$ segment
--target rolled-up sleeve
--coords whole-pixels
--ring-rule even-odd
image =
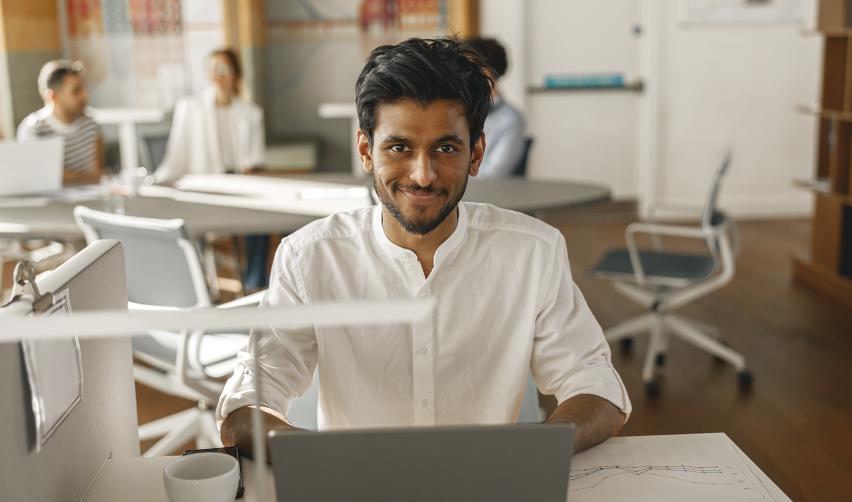
[[[603,331],[588,306],[581,292],[573,280],[568,261],[565,239],[559,234],[550,274],[544,279],[547,286],[544,291],[541,306],[536,318],[531,365],[532,374],[541,393],[555,395],[559,403],[580,394],[596,395],[612,403],[628,416],[631,410],[631,404],[622,381],[612,364],[610,349],[603,335]]]
[[[238,354],[234,374],[227,382],[218,402],[216,416],[220,421],[237,408],[257,404],[285,417],[293,401],[310,388],[317,363],[317,345],[314,327],[284,330],[268,327],[253,330],[247,347]],[[273,264],[270,286],[259,308],[304,304],[304,286],[301,280],[297,257],[283,241],[277,252]]]

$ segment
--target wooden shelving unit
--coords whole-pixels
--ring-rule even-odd
[[[796,180],[794,184],[815,193],[815,209],[813,220],[811,242],[811,255],[809,259],[794,258],[794,275],[795,279],[852,306],[852,0],[819,0],[818,32],[825,38],[823,58],[821,99],[818,106],[799,107],[800,111],[817,115],[819,123],[816,166],[814,178],[810,180]]]

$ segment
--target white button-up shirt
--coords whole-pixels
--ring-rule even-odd
[[[554,394],[560,403],[578,394],[592,394],[605,398],[627,414],[631,411],[627,393],[610,360],[610,351],[601,329],[572,278],[564,238],[556,229],[526,215],[483,204],[459,203],[457,228],[435,253],[433,270],[427,279],[414,252],[391,243],[383,231],[381,206],[331,216],[310,224],[283,240],[275,257],[270,284],[263,305],[277,306],[329,301],[388,300],[432,296],[437,302],[432,318],[412,325],[255,330],[256,353],[242,351],[216,411],[220,419],[240,407],[255,403],[255,378],[262,378],[261,405],[286,416],[292,401],[309,389],[317,366],[320,384],[318,423],[320,429],[338,428],[515,423],[517,419],[529,371],[543,394]],[[251,360],[257,357],[259,375],[253,375]]]

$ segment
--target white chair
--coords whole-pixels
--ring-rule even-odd
[[[232,373],[235,354],[247,343],[247,333],[215,333],[187,330],[178,333],[159,331],[133,337],[134,356],[146,365],[134,364],[134,376],[137,381],[162,392],[195,401],[197,406],[179,413],[144,424],[139,427],[140,440],[162,438],[143,454],[150,456],[169,454],[193,438],[199,448],[221,446],[214,415],[215,406],[223,386],[222,380]],[[99,239],[115,239],[122,243],[125,253],[129,310],[182,309],[213,307],[200,255],[182,219],[160,220],[105,213],[78,206],[74,212],[78,224],[89,243]],[[262,296],[262,292],[217,306],[223,308],[257,306]]]
[[[617,291],[646,308],[647,313],[628,319],[606,330],[606,337],[610,344],[621,340],[623,348],[629,350],[634,335],[644,332],[650,332],[650,339],[643,366],[642,377],[648,396],[654,398],[660,395],[660,383],[655,378],[655,367],[664,365],[669,336],[675,336],[733,366],[738,373],[738,381],[742,389],[751,387],[753,376],[746,368],[745,357],[731,349],[720,338],[716,328],[675,313],[678,308],[697,300],[727,285],[734,278],[735,230],[734,223],[716,207],[719,189],[730,164],[729,155],[717,172],[701,216],[701,225],[696,227],[640,222],[629,224],[625,233],[627,248],[610,250],[591,271],[592,276],[609,279]],[[659,236],[694,239],[704,242],[708,252],[699,254],[663,251]],[[636,234],[647,234],[651,236],[653,250],[639,250],[636,243]]]

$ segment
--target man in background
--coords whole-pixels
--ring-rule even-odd
[[[83,65],[79,61],[55,60],[45,64],[40,71],[37,82],[40,95],[44,99],[45,106],[27,116],[18,127],[17,138],[20,142],[36,141],[56,137],[62,137],[64,141],[64,167],[63,184],[74,184],[98,183],[103,169],[103,142],[99,127],[87,113],[88,95],[85,86]]]
[[[466,43],[481,56],[490,69],[488,76],[492,79],[492,107],[485,122],[484,129],[487,145],[484,158],[480,168],[479,177],[505,177],[513,175],[519,167],[524,153],[524,120],[522,114],[514,107],[503,99],[497,84],[500,78],[506,73],[508,66],[506,50],[498,41],[488,38],[473,38]]]

